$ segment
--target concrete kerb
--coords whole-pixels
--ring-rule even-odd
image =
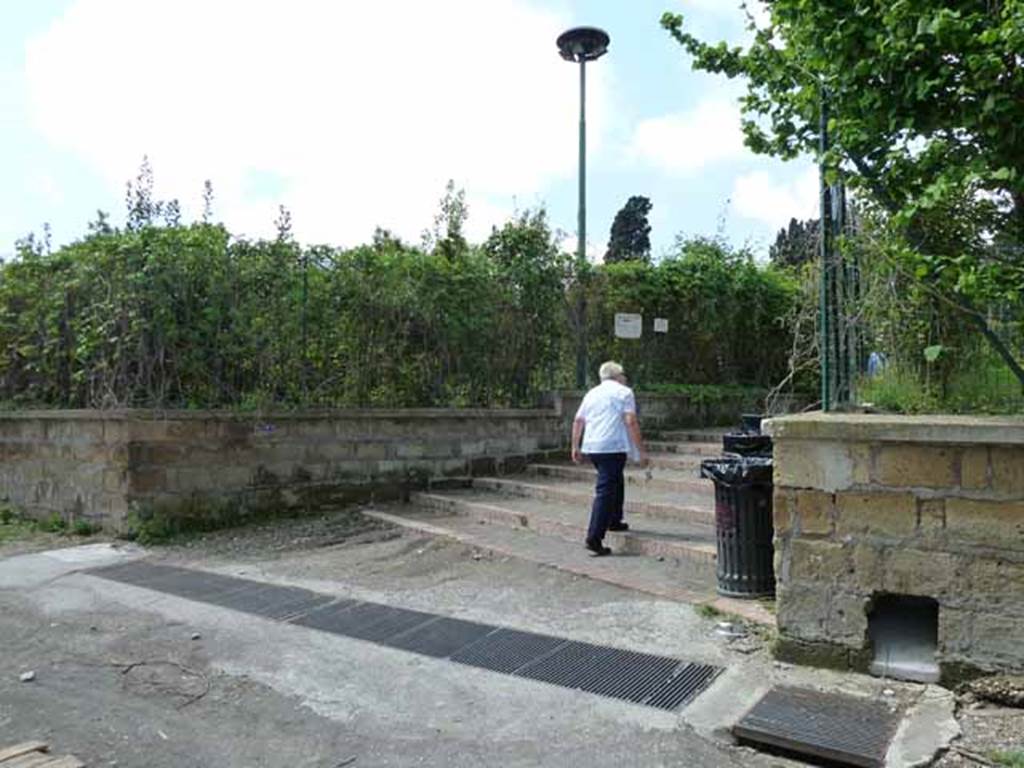
[[[961,729],[955,717],[956,703],[954,694],[946,689],[930,685],[925,688],[917,701],[907,712],[891,744],[886,757],[886,768],[916,768],[930,764],[938,753],[945,751],[954,740],[960,736]]]
[[[814,413],[786,416],[783,420],[769,419],[762,424],[763,431],[777,439],[798,440],[829,440],[847,442],[863,442],[868,441],[902,443],[934,443],[956,445],[987,444],[1024,445],[1024,418],[955,416],[951,415],[931,416],[918,416],[867,414],[842,414],[841,420],[837,420],[834,414]]]
[[[955,696],[950,692],[937,686],[920,686],[883,680],[863,675],[777,665],[770,673],[755,672],[751,665],[739,665],[728,669],[719,680],[684,712],[684,720],[701,735],[727,743],[736,743],[731,728],[775,685],[786,685],[884,701],[888,701],[892,710],[904,709],[898,728],[889,745],[884,764],[886,768],[917,768],[931,764],[961,733],[955,716]]]
[[[5,567],[0,568],[0,589],[32,589],[55,581],[71,574],[88,569],[130,561],[144,556],[146,550],[131,544],[98,543],[47,551],[40,553],[20,555],[1,561]]]
[[[573,488],[527,483],[520,480],[512,481],[495,478],[475,478],[472,483],[473,487],[495,491],[514,496],[580,504],[588,507],[593,497],[589,489],[574,490]],[[689,506],[645,501],[627,498],[624,507],[626,513],[651,517],[651,518],[708,525],[714,524],[713,512],[707,509]]]

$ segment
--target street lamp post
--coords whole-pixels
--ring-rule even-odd
[[[557,45],[562,58],[580,65],[579,169],[578,237],[577,250],[577,274],[582,277],[586,267],[585,243],[586,239],[586,149],[585,106],[586,62],[595,60],[606,53],[610,40],[609,35],[601,29],[590,27],[578,27],[566,31],[557,38]],[[585,324],[586,298],[581,284],[577,306],[577,350],[576,383],[578,388],[586,388],[587,358]]]

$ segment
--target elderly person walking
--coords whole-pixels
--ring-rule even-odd
[[[602,544],[607,530],[623,531],[628,529],[628,524],[623,521],[624,487],[624,467],[632,446],[642,466],[647,466],[648,460],[636,414],[635,398],[632,390],[626,385],[623,367],[612,360],[601,365],[599,372],[601,383],[587,392],[577,412],[573,423],[571,456],[574,463],[581,463],[584,454],[591,460],[597,470],[595,493],[585,545],[596,557],[611,554],[611,549]]]

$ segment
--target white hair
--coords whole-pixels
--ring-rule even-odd
[[[599,377],[601,381],[611,379],[623,375],[624,371],[623,367],[615,361],[607,361],[600,366],[599,373]]]

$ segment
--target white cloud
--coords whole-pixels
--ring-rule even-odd
[[[644,120],[636,128],[628,151],[629,155],[665,172],[684,175],[692,174],[712,164],[743,156],[747,151],[744,146],[738,105],[718,98],[699,103],[693,110]]]
[[[768,24],[770,13],[768,6],[761,0],[733,0],[682,0],[683,11],[692,10],[712,13],[721,16],[746,20],[747,14],[753,17],[757,27],[762,27]]]
[[[766,171],[757,171],[739,177],[735,180],[732,196],[733,209],[740,215],[775,228],[785,227],[791,218],[803,219],[816,218],[819,213],[819,182],[818,169],[810,167],[789,180],[778,180]]]
[[[52,174],[45,171],[35,171],[27,180],[27,190],[38,197],[47,205],[59,205],[64,202],[64,192]]]
[[[770,21],[770,10],[763,0],[685,0],[681,0],[681,10],[687,23],[688,30],[699,38],[713,42],[724,37],[729,45],[749,46],[753,41],[755,34],[749,29],[751,18],[756,29],[762,29],[768,26]]]
[[[549,181],[575,174],[577,71],[558,57],[554,42],[565,21],[522,0],[398,0],[389,3],[247,0],[79,0],[55,24],[27,45],[26,72],[34,120],[50,141],[81,156],[118,191],[135,172],[144,153],[150,155],[160,197],[181,197],[188,213],[199,210],[203,179],[213,179],[216,214],[232,227],[251,234],[270,232],[279,201],[293,210],[295,230],[302,239],[350,243],[368,238],[376,224],[413,240],[429,225],[448,177],[467,190],[470,233],[486,232],[493,222],[483,217],[511,210],[513,197],[533,197]],[[603,61],[588,73],[588,138],[595,154],[601,150],[612,68]],[[280,200],[248,195],[253,170],[281,180]]]

